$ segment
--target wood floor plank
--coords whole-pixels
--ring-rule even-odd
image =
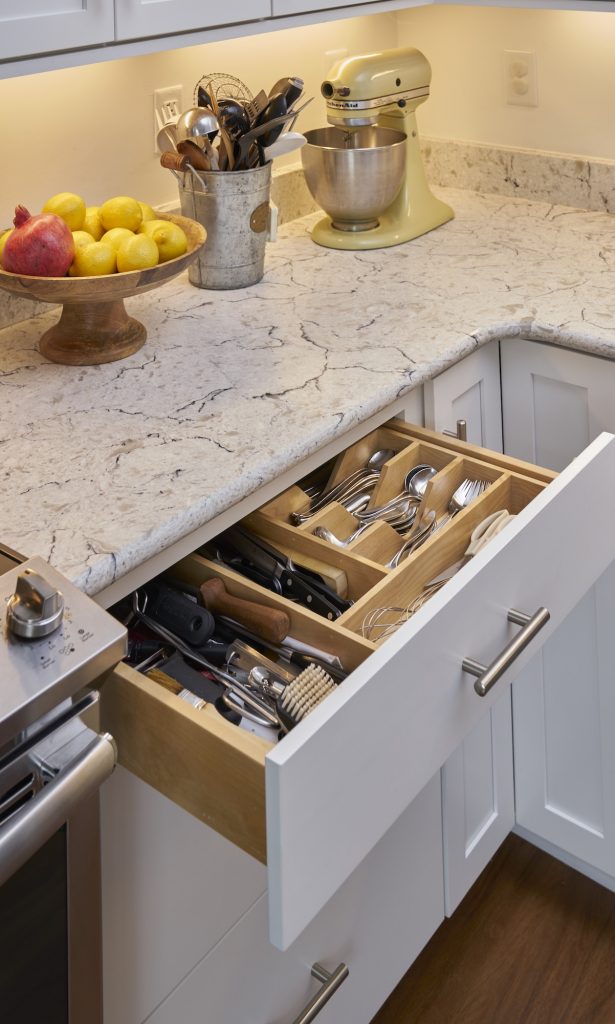
[[[450,920],[445,921],[374,1019],[372,1024],[615,1024],[615,895],[518,837],[510,835]]]

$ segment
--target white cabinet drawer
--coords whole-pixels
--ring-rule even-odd
[[[313,963],[320,963],[330,972],[343,962],[350,972],[317,1017],[318,1024],[367,1024],[443,919],[440,798],[439,778],[434,778],[289,950],[281,954],[267,942],[267,903],[264,895],[147,1019],[151,1024],[290,1024],[321,987],[309,974]]]
[[[279,949],[288,947],[354,870],[615,556],[615,536],[610,523],[608,484],[615,472],[615,438],[603,434],[560,476],[396,422],[387,428],[405,442],[379,486],[393,494],[408,460],[424,461],[427,452],[438,470],[428,500],[442,512],[452,487],[471,471],[492,483],[482,495],[391,573],[381,563],[398,543],[384,526],[358,540],[351,551],[340,551],[283,521],[283,498],[247,522],[265,529],[273,544],[294,529],[295,544],[309,546],[345,569],[357,603],[333,624],[196,555],[172,570],[193,584],[219,574],[233,593],[289,610],[291,632],[322,648],[335,643],[352,672],[328,698],[276,745],[228,724],[211,706],[200,712],[124,665],[104,686],[103,702],[106,724],[118,741],[121,763],[202,820],[268,864],[270,938]],[[427,581],[463,554],[471,531],[488,514],[505,506],[517,518],[380,647],[360,636],[363,619],[372,607],[409,604]],[[520,629],[506,620],[509,608],[532,614],[545,605],[551,618],[484,699],[475,693],[473,678],[461,669],[465,657],[489,663]],[[338,472],[343,473],[370,450],[368,437],[339,461]],[[382,428],[371,437],[371,450],[382,446]],[[284,500],[296,500],[298,488],[291,488]]]

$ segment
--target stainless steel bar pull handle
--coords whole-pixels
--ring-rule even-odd
[[[293,1022],[293,1024],[311,1024],[319,1013],[349,975],[349,968],[342,962],[331,974],[318,963],[314,963],[311,970],[311,975],[323,984],[322,986],[310,1002]]]
[[[467,441],[467,422],[463,419],[458,419],[456,422],[456,430],[454,431],[445,428],[442,432],[446,436],[454,437],[461,441]]]
[[[473,687],[479,696],[485,696],[497,681],[550,619],[550,613],[545,607],[541,607],[531,616],[515,610],[510,610],[507,615],[508,621],[523,626],[520,631],[495,658],[490,665],[486,666],[470,658],[463,660],[462,665],[463,670],[477,677]]]
[[[98,789],[114,769],[118,757],[114,739],[107,733],[100,735],[77,757],[73,763],[48,784],[22,809],[14,814],[0,830],[0,887],[61,827],[78,804]]]

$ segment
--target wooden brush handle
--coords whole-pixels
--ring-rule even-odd
[[[177,147],[179,153],[188,158],[188,162],[197,170],[210,170],[210,163],[205,153],[199,148],[197,144],[193,143],[188,140],[178,142]]]
[[[204,606],[212,613],[232,618],[263,639],[271,643],[278,644],[284,640],[290,629],[290,618],[284,611],[233,596],[227,592],[224,581],[219,578],[212,578],[201,585],[200,592]]]
[[[186,172],[189,168],[190,161],[188,156],[175,152],[168,151],[162,153],[160,157],[160,163],[163,167],[180,172]]]

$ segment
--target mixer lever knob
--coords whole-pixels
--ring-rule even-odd
[[[17,636],[30,639],[44,637],[55,631],[61,623],[64,610],[64,596],[40,574],[30,569],[25,569],[18,577],[15,592],[7,603],[7,624],[10,631]]]

